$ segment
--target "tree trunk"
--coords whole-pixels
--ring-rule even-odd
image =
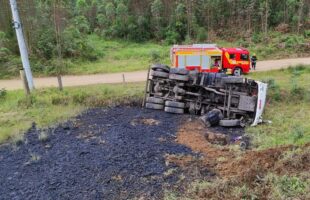
[[[300,32],[300,28],[302,24],[301,23],[302,17],[302,13],[304,4],[304,0],[300,0],[298,12],[298,18],[297,27],[297,31],[298,35]]]
[[[61,24],[60,18],[61,20],[60,11],[59,13],[60,10],[58,6],[61,2],[54,0],[54,13],[53,11],[54,16],[54,20],[55,32],[57,47],[58,58],[57,71],[57,75],[59,90],[62,91],[63,89],[62,81],[61,76],[63,64],[62,61],[62,56],[61,43],[60,22]]]
[[[264,32],[265,34],[265,38],[269,37],[268,36],[268,19],[269,11],[268,4],[268,0],[265,0],[265,27],[263,28],[265,28]]]

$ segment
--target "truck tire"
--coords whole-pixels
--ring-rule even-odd
[[[169,79],[174,80],[180,81],[184,81],[185,82],[189,80],[189,77],[186,75],[171,74],[169,75]]]
[[[185,69],[175,68],[171,68],[170,70],[170,74],[186,75],[190,74],[189,73],[189,71]]]
[[[156,77],[164,78],[168,78],[169,77],[169,73],[160,71],[151,71],[151,76]]]
[[[222,79],[223,83],[245,83],[245,79],[243,77],[231,76],[229,77],[223,77]]]
[[[160,110],[162,110],[164,107],[165,106],[161,104],[147,103],[146,103],[145,107],[149,109]]]
[[[153,64],[151,67],[152,70],[156,71],[160,71],[169,73],[170,69],[168,66],[160,64]]]
[[[152,97],[147,97],[146,102],[148,103],[163,104],[164,104],[164,100],[160,98]]]
[[[219,125],[225,127],[233,127],[241,125],[240,124],[240,120],[220,120]]]
[[[185,103],[181,102],[167,101],[165,102],[165,106],[169,107],[180,108],[184,109],[185,107]]]
[[[165,109],[165,112],[177,114],[184,114],[184,109],[179,108],[165,107],[164,111]]]
[[[236,76],[241,76],[242,74],[242,69],[240,67],[236,67],[233,72],[233,75]]]

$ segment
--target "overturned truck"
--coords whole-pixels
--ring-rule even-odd
[[[231,126],[242,126],[250,125],[255,126],[262,121],[262,115],[265,104],[267,91],[267,84],[239,76],[230,76],[223,73],[209,73],[194,71],[189,71],[185,69],[175,68],[171,68],[165,65],[157,64],[151,67],[148,74],[147,81],[146,91],[143,104],[147,109],[163,110],[170,113],[181,114],[187,113],[201,116],[202,121],[208,126],[218,125],[230,127]]]

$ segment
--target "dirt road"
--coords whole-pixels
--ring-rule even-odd
[[[129,72],[109,74],[84,75],[78,76],[63,76],[63,85],[67,87],[74,86],[89,85],[98,84],[115,83],[119,83],[123,82],[123,75],[124,75],[126,82],[136,82],[145,81],[147,72],[145,71],[139,71],[135,72]],[[288,59],[277,60],[259,61],[257,65],[257,71],[265,71],[284,68],[295,65],[300,64],[310,65],[310,57],[306,58],[302,58]],[[34,83],[36,88],[53,87],[57,86],[57,81],[56,77],[47,77],[43,78],[35,78]],[[4,88],[7,90],[14,90],[23,88],[22,83],[19,79],[14,79],[12,80],[0,80],[0,89]]]

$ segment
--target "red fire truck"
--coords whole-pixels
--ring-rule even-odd
[[[249,51],[244,48],[220,48],[213,44],[196,44],[192,45],[174,45],[171,49],[171,56],[172,66],[178,68],[185,68],[189,70],[197,70],[201,72],[210,72],[229,71],[233,74],[237,76],[244,74],[249,73],[250,69],[250,60]]]

